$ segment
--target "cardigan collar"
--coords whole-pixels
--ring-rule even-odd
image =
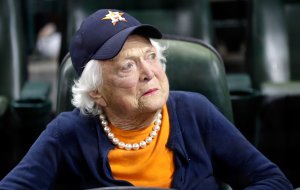
[[[189,161],[189,157],[187,153],[183,138],[182,133],[184,133],[184,129],[180,124],[178,120],[179,116],[177,111],[176,110],[177,99],[172,96],[173,92],[170,92],[170,95],[167,102],[167,106],[170,120],[170,135],[166,146],[181,156],[182,156],[187,163]],[[101,141],[101,143],[99,142],[99,151],[101,156],[105,158],[106,157],[108,152],[115,147],[107,137],[101,126],[100,120],[97,116],[96,121],[96,125],[99,140]]]

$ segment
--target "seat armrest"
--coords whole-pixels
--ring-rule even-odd
[[[261,87],[261,91],[263,95],[284,95],[299,95],[300,93],[300,81],[297,81],[293,82],[289,82],[277,83],[267,82],[263,83]]]
[[[0,117],[4,115],[8,106],[8,101],[6,97],[5,96],[1,96],[0,94]]]
[[[41,100],[45,100],[49,98],[49,96],[51,89],[51,85],[49,82],[39,81],[27,81],[23,87],[21,93],[20,99],[23,100],[37,99]]]

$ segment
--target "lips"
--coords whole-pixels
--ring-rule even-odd
[[[146,96],[151,95],[157,92],[159,90],[156,88],[152,88],[154,89],[150,89],[144,93],[143,94],[142,96]]]

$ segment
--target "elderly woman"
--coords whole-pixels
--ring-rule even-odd
[[[136,19],[121,11],[104,9],[96,12],[85,20],[73,38],[70,48],[70,52],[74,68],[80,77],[73,87],[73,104],[76,108],[71,112],[61,113],[51,122],[37,140],[23,159],[0,183],[0,189],[47,189],[51,187],[59,174],[63,172],[62,178],[69,179],[74,188],[88,188],[118,186],[129,186],[152,187],[183,189],[219,189],[219,181],[229,183],[234,189],[292,189],[291,185],[279,168],[267,159],[248,142],[241,134],[206,98],[199,94],[187,92],[169,92],[169,84],[164,68],[165,59],[163,55],[163,48],[151,39],[161,38],[161,33],[152,26],[140,24]]]

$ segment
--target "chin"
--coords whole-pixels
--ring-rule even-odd
[[[166,100],[162,98],[158,99],[153,99],[143,102],[143,106],[142,106],[144,111],[149,112],[155,112],[159,110],[160,109],[162,109],[166,102]]]
[[[168,93],[163,92],[165,93],[159,92],[161,93],[159,93],[142,98],[140,104],[144,111],[149,112],[153,112],[158,111],[158,110],[163,108],[164,104],[165,105],[168,98]]]

